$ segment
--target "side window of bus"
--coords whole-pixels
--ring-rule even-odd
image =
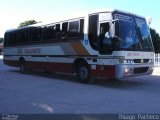
[[[73,38],[77,37],[75,38],[77,38],[79,34],[79,20],[75,21],[69,22],[69,32],[68,37]]]
[[[59,40],[60,38],[60,24],[56,24],[56,39]]]
[[[48,26],[47,28],[47,26],[43,28],[43,40],[48,40],[48,41],[52,40],[56,40],[60,39],[60,24],[55,24],[57,25]]]
[[[16,33],[11,33],[9,37],[9,46],[12,46],[16,44]]]
[[[17,45],[21,44],[25,44],[27,42],[27,38],[26,33],[25,31],[20,31],[22,32],[17,32],[16,35],[16,43]]]
[[[44,27],[43,28],[43,40],[47,40],[47,26],[46,26]]]
[[[6,32],[5,37],[4,43],[6,47],[10,46],[10,43],[11,33],[7,33]]]
[[[51,40],[56,38],[56,26],[54,25],[50,26],[48,26],[46,30],[46,38],[47,40]]]
[[[19,31],[18,33],[17,31],[16,36],[16,41],[17,45],[22,44],[22,39]]]
[[[69,22],[69,32],[68,36],[71,38],[77,38],[82,39],[84,36],[84,19],[80,19],[80,20]]]
[[[81,19],[80,22],[80,34],[79,35],[82,40],[84,36],[84,19]]]
[[[8,33],[5,33],[4,38],[4,46],[8,47],[9,35]]]
[[[61,35],[62,33],[61,37],[63,37],[60,39],[65,40],[68,38],[68,22],[64,22],[66,23],[62,23],[62,32]]]
[[[31,30],[30,33],[30,40],[33,42],[37,42],[42,40],[42,28],[35,28]]]

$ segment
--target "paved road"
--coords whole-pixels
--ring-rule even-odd
[[[150,76],[137,77],[131,78],[126,79],[128,80],[120,81],[100,80],[96,80],[91,84],[83,84],[76,82],[74,78],[68,76],[62,75],[48,74],[39,72],[35,72],[27,75],[20,74],[18,69],[6,66],[3,63],[0,59],[0,113],[19,113],[23,114],[36,113],[64,113],[68,114],[73,113],[119,113],[160,113],[160,76],[157,74]]]

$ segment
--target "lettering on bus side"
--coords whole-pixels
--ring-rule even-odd
[[[141,54],[139,53],[133,53],[129,52],[128,54],[127,52],[127,56],[135,56],[133,57],[137,56],[141,56]]]
[[[41,52],[41,48],[34,48],[28,49],[24,49],[24,52],[22,48],[19,48],[17,52],[17,54],[21,55],[24,54],[40,54]]]
[[[24,49],[24,54],[40,54],[41,52],[41,48],[34,48],[30,49]]]

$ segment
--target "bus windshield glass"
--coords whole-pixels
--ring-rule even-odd
[[[118,36],[120,39],[120,47],[119,45],[120,50],[128,50],[135,51],[139,50],[144,51],[153,51],[153,47],[152,43],[148,26],[145,19],[144,18],[140,18],[135,16],[123,14],[118,14],[120,13],[116,14],[115,13],[115,18],[119,20],[119,36]]]
[[[139,33],[141,38],[140,40],[141,46],[142,44],[142,49],[146,51],[152,51],[153,49],[152,43],[150,35],[150,32],[147,24],[145,19],[136,18],[135,21],[136,19],[136,26],[137,24],[136,29],[138,33]]]

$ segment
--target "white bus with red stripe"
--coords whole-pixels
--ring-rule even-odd
[[[84,83],[89,82],[90,78],[112,78],[121,79],[127,77],[139,75],[146,75],[151,74],[153,70],[154,60],[154,50],[151,38],[149,29],[146,22],[145,18],[134,14],[121,11],[117,10],[106,10],[92,13],[72,19],[68,19],[54,22],[49,24],[37,25],[30,26],[6,31],[4,41],[4,63],[8,65],[16,67],[20,67],[20,71],[23,73],[26,73],[30,70],[40,70],[56,72],[61,73],[67,73],[76,75],[80,81]],[[105,33],[110,33],[110,37],[106,37]],[[127,41],[127,37],[130,37],[129,41]],[[133,31],[129,34],[129,31]],[[106,43],[104,42],[106,39]]]

